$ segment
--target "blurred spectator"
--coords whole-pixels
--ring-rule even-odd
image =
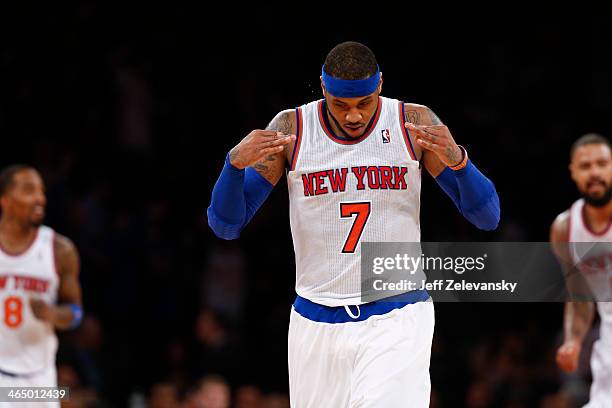
[[[147,407],[150,408],[179,408],[179,404],[178,393],[176,386],[174,384],[166,382],[161,382],[153,385],[151,388]]]
[[[168,379],[170,379],[175,384],[179,385],[179,387],[184,387],[190,380],[188,377],[186,362],[187,357],[184,345],[179,340],[173,340],[168,345],[166,351],[166,356],[167,366],[165,370]]]
[[[202,309],[197,317],[195,327],[195,343],[189,354],[193,373],[197,376],[213,372],[229,377],[236,374],[239,370],[240,360],[236,348],[225,322],[220,315],[209,309]]]
[[[101,349],[103,341],[103,329],[98,319],[91,315],[85,315],[80,327],[77,331],[75,343],[76,347],[76,356],[80,371],[84,378],[85,383],[93,386],[98,390],[103,390],[103,381],[101,369],[100,370]]]
[[[86,387],[82,386],[81,380],[73,366],[62,364],[58,366],[58,387],[69,387],[70,397],[67,401],[62,401],[62,407],[71,408],[89,408],[106,407],[107,405],[101,401],[95,389],[91,387]]]
[[[223,377],[216,375],[208,375],[200,380],[197,386],[194,390],[188,397],[185,403],[185,408],[229,408],[231,403],[230,387]]]
[[[492,402],[492,397],[490,387],[487,383],[483,381],[479,381],[474,383],[470,385],[467,391],[466,402],[466,408],[486,408],[491,406]]]
[[[548,395],[542,398],[539,405],[539,408],[577,408],[577,405],[575,405],[569,396],[562,392],[558,392],[560,393],[552,394]]]
[[[234,402],[235,408],[263,408],[262,403],[262,394],[260,390],[256,386],[250,385],[243,385],[236,390],[234,399],[235,403]]]
[[[214,246],[209,254],[202,284],[203,296],[206,306],[236,321],[241,317],[243,301],[244,301],[244,281],[245,255],[239,247],[228,247]]]
[[[150,127],[151,101],[151,91],[142,71],[132,67],[128,68],[123,67],[118,69],[117,73],[120,92],[120,132],[122,143],[127,147],[140,150],[148,150],[151,146],[151,131]]]
[[[263,401],[262,408],[290,408],[290,403],[288,395],[279,393],[272,393],[265,396]]]

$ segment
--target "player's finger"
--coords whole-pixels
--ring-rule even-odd
[[[437,136],[427,132],[426,127],[420,126],[416,126],[410,123],[407,124],[409,124],[408,129],[414,134],[418,136],[421,136],[425,138],[434,142]]]
[[[416,141],[419,145],[428,150],[435,151],[440,149],[440,146],[422,137],[418,137],[417,136]]]
[[[418,126],[416,126],[408,122],[406,127],[410,130],[413,130],[418,133],[433,138],[434,142],[438,138],[448,138],[448,131],[445,125]]]
[[[440,137],[445,137],[448,135],[448,131],[446,127],[440,127],[440,125],[436,126],[427,126],[423,128],[422,129],[422,130],[431,135],[437,136]]]
[[[410,122],[405,122],[404,125],[407,128],[412,131],[418,132],[422,132],[422,130],[423,126],[414,124]]]
[[[275,146],[284,145],[288,144],[294,140],[295,140],[295,135],[286,135],[286,136],[276,139],[269,140],[262,143],[261,147],[265,148]]]
[[[255,133],[255,135],[262,137],[273,138],[277,138],[284,134],[280,132],[273,130],[257,130],[253,132]]]
[[[281,152],[284,150],[284,145],[280,145],[282,146],[276,146],[265,148],[260,151],[260,155],[263,156],[271,154],[273,154]]]
[[[432,126],[425,125],[421,125],[415,124],[411,122],[405,122],[404,125],[406,127],[410,130],[418,130],[423,131]]]
[[[271,135],[267,134],[262,136],[260,136],[260,140],[265,140],[267,141],[279,139],[289,136],[291,136],[291,134],[286,134],[282,132],[277,132],[273,135]]]
[[[415,130],[423,132],[430,134],[439,135],[441,136],[447,134],[447,129],[448,129],[446,125],[416,125],[409,122],[405,122],[405,126],[410,130]]]

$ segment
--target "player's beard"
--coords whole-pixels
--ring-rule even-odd
[[[598,197],[590,195],[587,191],[581,191],[581,195],[586,203],[594,207],[603,207],[609,203],[612,196],[612,184],[606,184],[606,189],[603,195]]]
[[[41,227],[39,226],[43,225],[45,216],[44,211],[42,215],[43,216],[37,215],[32,215],[29,220],[29,223],[31,227],[36,228]]]
[[[43,225],[44,220],[43,218],[39,218],[39,219],[32,220],[30,224],[31,226],[32,227],[37,228]]]

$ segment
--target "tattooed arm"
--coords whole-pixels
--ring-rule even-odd
[[[282,176],[286,165],[291,158],[290,155],[293,150],[295,139],[283,147],[283,151],[276,153],[269,154],[265,157],[253,164],[252,166],[258,173],[272,184],[276,185]],[[285,135],[294,135],[297,127],[297,122],[295,110],[286,110],[279,113],[270,123],[266,128],[267,131],[275,131]]]
[[[405,121],[416,126],[413,128],[408,128],[411,141],[417,156],[431,175],[435,178],[448,166],[452,166],[460,162],[462,158],[462,152],[455,142],[448,129],[431,109],[426,106],[417,104],[407,103],[405,106]]]
[[[405,125],[408,130],[413,145],[417,148],[415,152],[428,171],[453,202],[464,217],[479,229],[490,230],[496,229],[500,219],[499,199],[494,185],[488,178],[484,176],[468,158],[467,153],[456,144],[449,130],[431,110],[425,106],[413,104],[405,104]]]
[[[282,175],[289,149],[295,140],[295,135],[290,134],[294,127],[295,115],[290,111],[283,111],[270,124],[266,130],[255,130],[250,133],[236,146],[228,154],[222,172],[213,189],[211,203],[207,211],[209,225],[217,236],[224,239],[236,239],[266,199]]]

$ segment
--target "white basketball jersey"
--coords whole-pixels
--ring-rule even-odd
[[[587,282],[591,290],[597,299],[605,299],[610,301],[604,302],[597,302],[598,311],[601,319],[600,338],[606,343],[612,343],[612,228],[608,227],[606,231],[599,234],[592,232],[586,225],[584,219],[584,200],[580,199],[571,206],[569,243],[611,243],[609,246],[581,244],[571,245],[571,254],[574,262]]]
[[[334,135],[328,123],[323,100],[312,102],[297,109],[298,129],[293,157],[287,177],[290,202],[290,222],[296,259],[296,294],[320,304],[334,306],[361,304],[360,253],[360,242],[420,242],[419,210],[420,204],[421,172],[404,125],[404,104],[396,100],[380,97],[376,113],[362,137],[354,140],[347,140]]]
[[[54,233],[50,227],[40,226],[33,244],[24,252],[17,255],[10,255],[0,249],[0,370],[16,374],[29,374],[38,372],[54,364],[57,347],[57,339],[52,325],[41,321],[33,315],[28,301],[32,298],[39,298],[50,304],[56,304],[59,281],[55,266],[53,243]]]

